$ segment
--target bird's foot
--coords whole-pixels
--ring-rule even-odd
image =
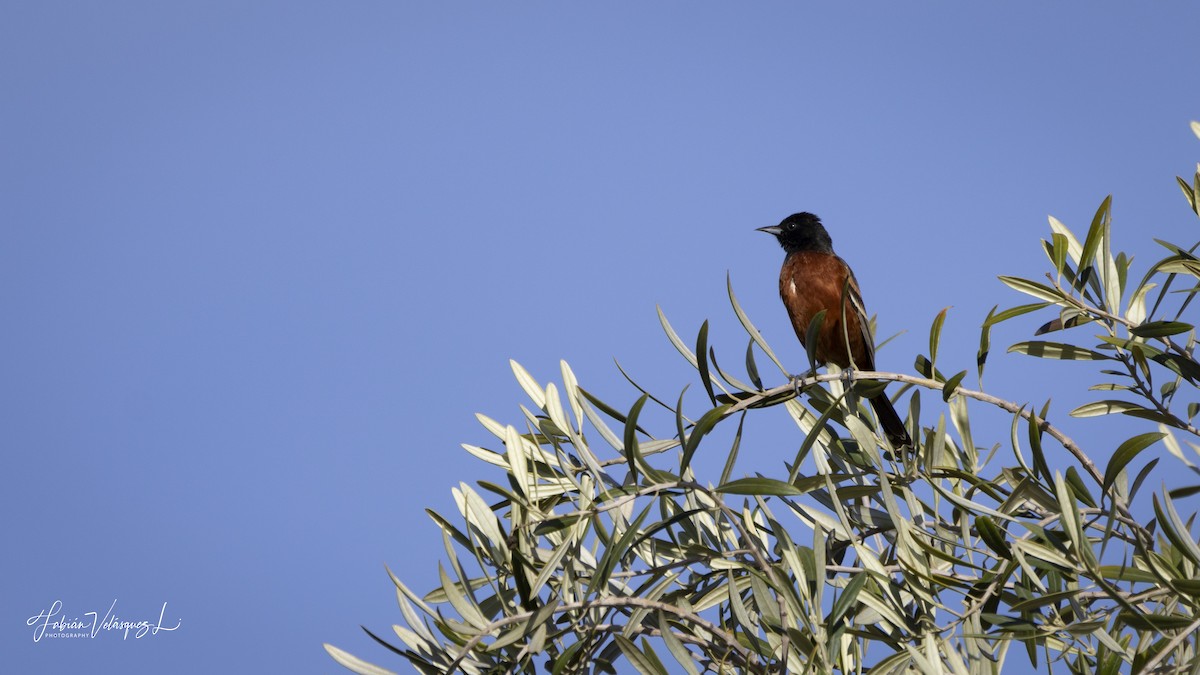
[[[798,398],[803,388],[802,384],[808,378],[816,374],[814,370],[810,370],[804,373],[791,376],[791,384],[795,394]]]
[[[857,379],[857,371],[852,367],[847,367],[842,371],[841,376],[844,381],[852,388]]]

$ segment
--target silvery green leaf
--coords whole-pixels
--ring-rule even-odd
[[[348,669],[361,675],[395,675],[395,673],[362,660],[332,645],[327,643],[323,645],[325,649],[336,662]]]
[[[545,404],[542,386],[536,381],[528,371],[515,360],[510,359],[510,366],[519,383],[522,388],[538,408],[543,408]]]

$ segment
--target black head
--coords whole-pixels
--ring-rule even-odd
[[[758,228],[758,231],[766,232],[775,236],[782,247],[789,253],[803,251],[833,252],[831,238],[818,217],[812,213],[802,212],[787,217],[777,226]]]

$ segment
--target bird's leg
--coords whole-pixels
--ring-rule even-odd
[[[847,390],[851,390],[855,384],[857,372],[852,363],[844,367],[839,366],[835,367],[831,367],[831,375],[836,375],[839,380],[844,383],[843,385]]]
[[[847,399],[851,402],[852,407],[857,407],[858,395],[854,388],[857,377],[857,371],[854,366],[853,361],[840,372],[840,378],[844,384],[844,392],[851,398]]]

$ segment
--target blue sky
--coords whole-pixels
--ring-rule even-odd
[[[5,474],[0,649],[15,672],[338,672],[319,645],[326,641],[395,669],[403,667],[358,630],[359,623],[385,634],[400,619],[384,564],[422,591],[435,583],[442,538],[422,509],[454,510],[449,488],[491,475],[458,444],[491,442],[473,413],[517,423],[523,397],[507,366],[513,357],[545,382],[568,359],[584,385],[622,408],[637,399],[611,359],[669,397],[694,380],[657,327],[656,303],[688,338],[708,317],[717,349],[736,362],[745,345],[723,295],[726,273],[770,343],[799,370],[804,360],[775,294],[781,250],[755,229],[802,209],[822,215],[886,334],[908,331],[879,354],[881,369],[908,371],[938,310],[950,305],[943,371],[972,368],[979,324],[991,306],[1024,302],[994,279],[999,274],[1039,275],[1048,213],[1082,231],[1105,194],[1113,193],[1117,245],[1151,260],[1154,236],[1190,245],[1197,227],[1173,180],[1193,172],[1200,148],[1187,123],[1200,116],[1194,83],[1198,8],[1182,3],[1137,7],[1127,3],[872,4],[846,9],[797,3],[501,3],[23,2],[0,9],[0,312],[0,436]],[[986,384],[994,394],[1068,408],[1087,399],[1085,365],[1031,369],[1017,357],[995,355]],[[122,619],[179,622],[178,630],[137,639],[110,630],[93,639],[34,639],[26,621],[61,599],[67,617],[114,610]],[[796,443],[785,424],[749,439],[742,470],[777,473]],[[1104,456],[1106,433],[1121,421],[1078,424],[1070,432]],[[1017,325],[997,331],[998,346],[1026,338]]]

